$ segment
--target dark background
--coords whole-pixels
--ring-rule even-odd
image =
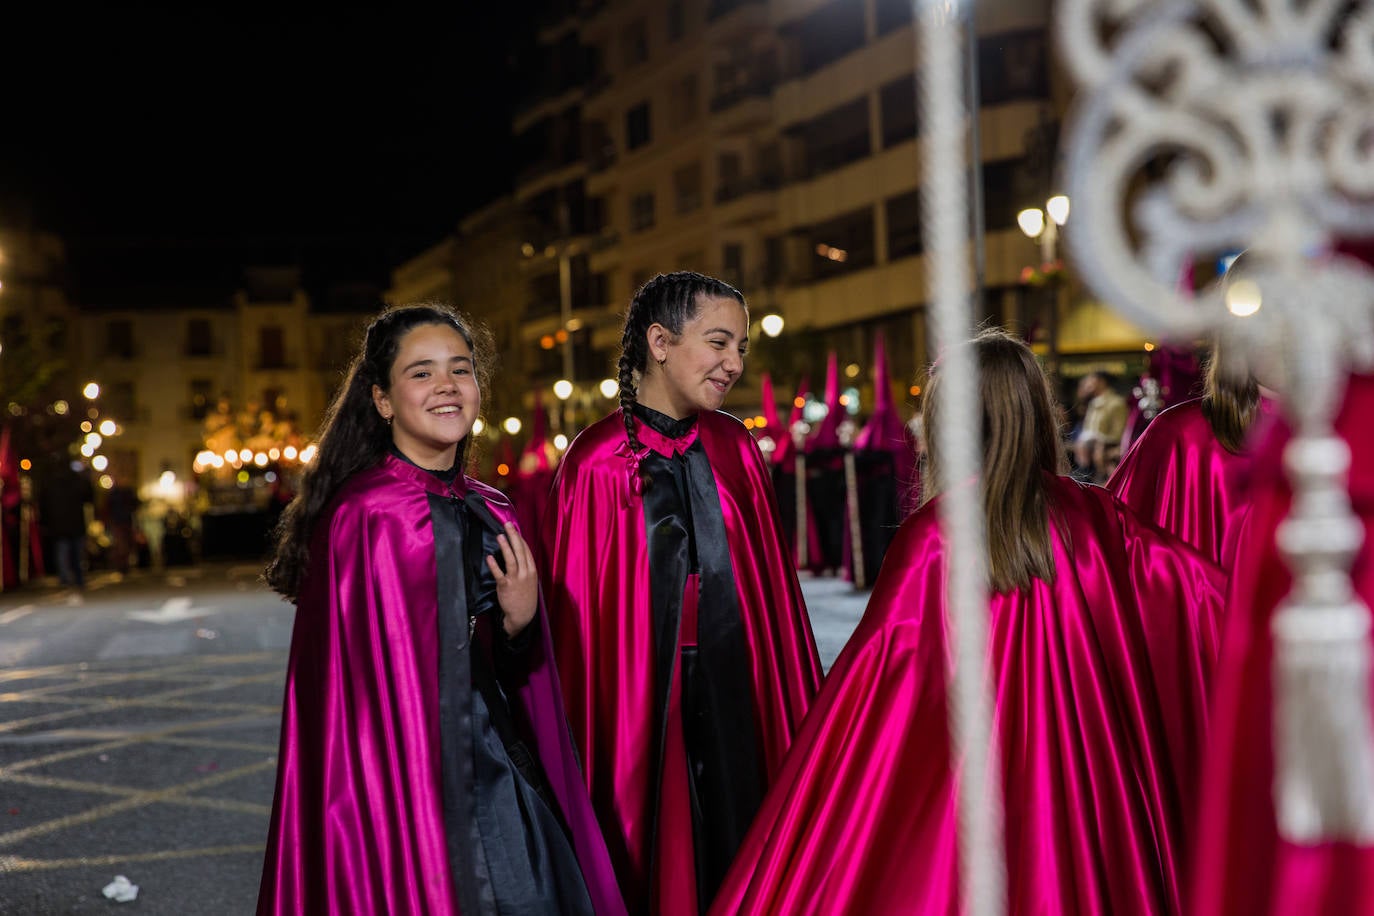
[[[7,9],[0,58],[0,227],[58,232],[68,246],[68,296],[81,307],[210,305],[227,299],[248,264],[300,264],[311,297],[327,301],[345,287],[385,289],[390,269],[439,239],[465,215],[510,188],[510,101],[530,60],[511,35],[520,29],[516,3],[465,3],[350,11],[333,4],[314,12],[236,6],[224,9],[71,6],[45,12]]]

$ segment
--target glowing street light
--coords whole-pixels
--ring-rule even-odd
[[[1017,215],[1017,223],[1022,232],[1030,239],[1038,239],[1044,231],[1046,224],[1044,211],[1038,208],[1027,208],[1020,211]]]
[[[114,421],[107,418],[106,420],[102,421],[99,427],[99,432],[105,436],[113,436],[116,432],[116,425]]]
[[[1238,317],[1249,317],[1258,312],[1262,304],[1262,296],[1260,288],[1252,279],[1238,279],[1227,288],[1224,296],[1227,309],[1234,315]]]
[[[617,380],[608,378],[600,381],[599,389],[603,397],[608,399],[616,397],[619,392],[619,384]]]
[[[503,427],[506,432],[511,435],[518,434],[523,425],[518,417],[510,416],[505,419],[503,423]]]
[[[558,399],[566,401],[573,393],[574,387],[572,382],[567,379],[558,379],[553,386],[553,392]]]
[[[83,389],[83,395],[89,400],[93,400],[100,396],[100,387],[97,382],[92,381],[87,383]]]
[[[1070,209],[1070,201],[1067,196],[1062,194],[1051,197],[1046,203],[1046,211],[1053,223],[1061,227],[1066,224]]]
[[[770,337],[776,337],[782,332],[785,322],[781,315],[775,313],[771,313],[763,316],[760,322],[761,329],[766,336]]]

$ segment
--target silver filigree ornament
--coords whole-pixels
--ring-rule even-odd
[[[1136,324],[1181,342],[1211,334],[1243,348],[1259,378],[1279,390],[1295,435],[1283,458],[1295,491],[1289,516],[1280,527],[1278,542],[1295,580],[1273,621],[1275,698],[1275,810],[1280,832],[1292,842],[1374,841],[1374,733],[1370,713],[1370,614],[1352,590],[1348,567],[1365,534],[1350,510],[1346,485],[1350,449],[1331,429],[1348,372],[1374,369],[1374,279],[1366,265],[1331,254],[1334,239],[1374,235],[1374,10],[1333,0],[1061,0],[1056,11],[1060,54],[1083,89],[1066,132],[1066,182],[1075,213],[1075,231],[1067,239],[1075,267],[1089,287]],[[1198,259],[1246,249],[1245,289],[1219,282],[1195,293],[1176,284],[1181,272]]]

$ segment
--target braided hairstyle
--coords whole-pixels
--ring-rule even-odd
[[[262,576],[268,585],[289,600],[296,600],[308,558],[308,548],[314,525],[337,491],[351,476],[376,464],[389,452],[393,440],[390,426],[377,411],[372,394],[374,384],[387,391],[391,384],[391,372],[403,338],[414,328],[430,325],[447,325],[459,333],[472,352],[479,390],[486,388],[491,349],[489,332],[483,327],[476,326],[446,304],[426,302],[386,309],[368,325],[359,351],[348,370],[345,383],[327,412],[319,434],[316,459],[304,471],[299,492],[285,510],[275,531],[273,554]],[[459,442],[455,463],[463,468],[469,454],[470,435]]]
[[[723,281],[692,271],[680,271],[666,274],[659,274],[646,282],[633,296],[625,318],[618,369],[619,397],[623,421],[630,446],[637,453],[640,449],[632,409],[637,397],[636,371],[642,378],[649,356],[646,331],[655,323],[662,325],[675,337],[681,334],[685,326],[701,314],[703,298],[731,298],[746,307],[744,296],[736,289]]]

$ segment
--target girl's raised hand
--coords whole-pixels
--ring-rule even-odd
[[[496,581],[497,599],[503,613],[503,627],[508,637],[515,637],[530,623],[537,609],[539,584],[532,553],[514,524],[507,521],[503,534],[497,535],[505,567],[504,573],[492,554],[486,557],[486,562]]]

